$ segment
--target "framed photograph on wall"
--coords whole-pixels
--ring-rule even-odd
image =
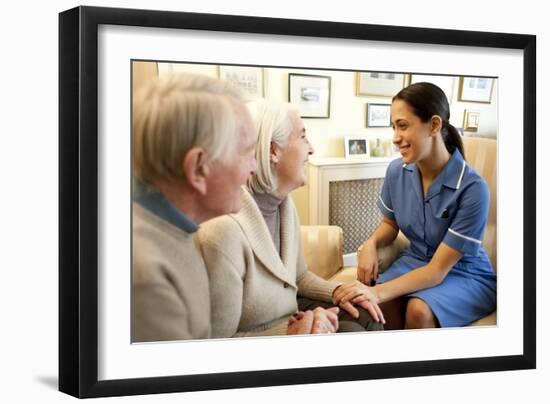
[[[487,77],[460,77],[459,84],[458,100],[468,102],[487,103],[491,103],[491,100],[494,83],[494,79]]]
[[[536,205],[535,37],[530,35],[487,33],[371,25],[160,11],[78,7],[61,13],[59,19],[59,246],[59,390],[77,397],[95,397],[237,388],[526,369],[536,367]],[[211,63],[213,53],[217,64],[233,64],[244,48],[249,50],[240,65],[326,71],[361,71],[367,59],[375,71],[405,71],[499,78],[499,93],[498,174],[501,179],[513,176],[516,180],[499,184],[499,214],[507,219],[499,222],[498,325],[398,332],[379,332],[248,338],[186,340],[163,343],[131,343],[132,216],[131,211],[132,179],[132,68],[133,61]],[[323,75],[317,79],[298,74],[291,98],[309,105],[308,114],[318,117],[330,116],[330,79]],[[347,106],[335,104],[332,113],[343,120]],[[436,72],[431,62],[436,52],[439,61]],[[412,57],[402,58],[399,48],[410,53]],[[376,346],[377,350],[364,350],[364,345]],[[386,119],[383,112],[373,122]],[[288,52],[276,52],[283,46]]]
[[[370,144],[368,138],[364,137],[344,137],[345,145],[345,157],[353,159],[364,159],[370,157]]]
[[[478,130],[479,126],[480,115],[480,111],[469,110],[465,110],[464,113],[463,127],[464,131],[471,132],[475,132]]]
[[[406,82],[406,76],[408,75],[389,72],[356,72],[356,95],[361,96],[369,96],[392,97],[400,91],[404,86]]]
[[[232,66],[224,65],[218,67],[219,71],[219,78],[228,81],[241,90],[247,100],[251,100],[264,97],[264,69],[259,67],[241,66]]]
[[[391,127],[391,104],[367,103],[366,108],[367,112],[366,127],[371,128]]]
[[[289,102],[299,108],[301,118],[330,118],[330,100],[331,76],[310,75],[290,73],[288,79],[288,86]]]

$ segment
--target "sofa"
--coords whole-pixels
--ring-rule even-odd
[[[319,226],[301,226],[301,241],[306,263],[309,269],[325,279],[341,282],[348,282],[356,279],[357,270],[355,266],[343,267],[343,230],[339,226],[329,225]],[[497,176],[496,163],[496,140],[487,138],[471,137],[463,137],[466,159],[469,165],[473,167],[483,176],[489,187],[491,197],[489,215],[487,224],[483,239],[483,245],[492,263],[495,273],[497,269],[497,242],[496,203],[497,197],[496,180]],[[401,232],[392,244],[378,250],[380,271],[383,272],[395,259],[401,250],[407,246],[409,242]],[[496,311],[485,317],[474,322],[469,326],[487,326],[496,325]]]

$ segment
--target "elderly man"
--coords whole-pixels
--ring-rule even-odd
[[[226,83],[204,76],[178,74],[154,81],[133,99],[133,166],[135,175],[133,202],[133,277],[132,338],[133,342],[203,338],[209,338],[211,331],[208,279],[203,260],[197,247],[195,233],[200,223],[219,215],[240,211],[240,187],[256,169],[254,150],[256,141],[250,117],[237,91]]]
[[[249,113],[237,90],[224,82],[204,76],[178,74],[154,81],[134,97],[133,114],[133,167],[134,171],[133,218],[132,341],[137,342],[207,338],[211,337],[210,310],[210,297],[207,272],[195,236],[199,224],[211,218],[225,214],[239,212],[241,205],[241,187],[256,170],[255,149],[256,137]],[[306,311],[289,320],[289,329],[295,333],[313,332],[317,329],[338,326],[330,322],[330,316]]]

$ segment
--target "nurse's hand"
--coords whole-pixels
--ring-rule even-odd
[[[363,294],[356,297],[356,298],[344,303],[340,303],[340,307],[351,315],[355,319],[359,318],[359,311],[355,306],[361,307],[366,310],[375,321],[384,324],[386,323],[384,316],[378,304],[374,303],[366,298]]]
[[[358,306],[360,306],[367,310],[371,316],[374,320],[383,324],[386,324],[385,318],[382,311],[379,306],[379,305],[371,301],[364,295],[360,295],[351,300],[352,303]]]
[[[342,285],[335,290],[333,294],[333,303],[340,305],[344,304],[347,302],[354,302],[354,299],[360,296],[364,296],[368,300],[377,305],[380,300],[375,288],[369,287],[358,281],[352,281]]]
[[[352,299],[352,303],[365,309],[371,316],[375,321],[383,324],[387,324],[386,323],[383,313],[378,304],[373,302],[367,298],[366,298],[364,294]]]
[[[379,268],[378,265],[378,257],[375,244],[368,239],[362,246],[358,252],[358,258],[357,279],[361,282],[366,285],[371,285],[371,280],[377,281],[378,279]]]
[[[338,306],[352,316],[353,318],[358,319],[360,315],[359,310],[354,306],[358,306],[364,308],[371,316],[375,321],[385,324],[385,320],[381,310],[378,305],[366,299],[362,300],[358,300],[357,303],[348,302],[340,303]],[[343,285],[341,285],[337,288],[339,288]]]

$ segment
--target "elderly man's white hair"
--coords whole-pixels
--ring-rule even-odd
[[[158,179],[179,178],[183,177],[182,159],[186,152],[195,146],[205,149],[208,160],[224,163],[235,157],[234,152],[239,141],[241,120],[235,113],[235,102],[242,99],[240,92],[230,84],[213,78],[201,75],[179,73],[161,77],[153,81],[134,96],[133,103],[133,157],[134,175],[148,181]]]
[[[290,114],[297,111],[291,104],[283,102],[267,101],[262,99],[249,102],[247,105],[252,117],[257,135],[256,157],[257,163],[257,169],[256,174],[250,177],[247,184],[249,190],[256,193],[270,193],[277,188],[277,179],[275,174],[272,170],[270,156],[272,142],[283,148],[287,145],[289,136],[293,129]]]

